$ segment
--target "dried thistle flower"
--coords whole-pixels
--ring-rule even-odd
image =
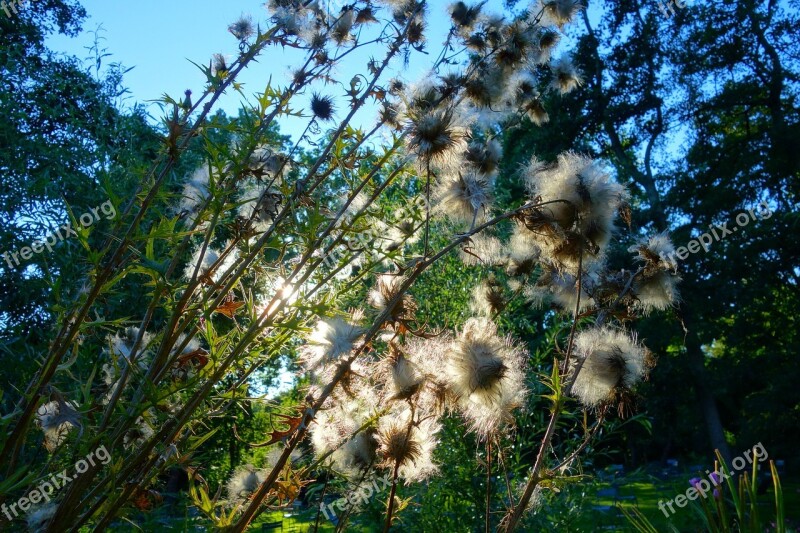
[[[391,128],[397,131],[401,130],[403,126],[401,122],[402,115],[397,104],[384,101],[381,105],[379,112],[379,118],[380,122],[385,124]]]
[[[464,151],[469,133],[465,125],[460,124],[454,110],[447,108],[426,109],[413,106],[408,108],[408,116],[409,122],[407,126],[408,134],[407,145],[409,152],[415,155],[424,162],[443,163],[450,163],[458,157]]]
[[[256,469],[253,465],[249,464],[237,469],[225,486],[228,500],[234,505],[244,503],[252,494],[256,492],[262,483],[266,480],[267,474],[265,471]]]
[[[251,17],[243,15],[236,21],[228,26],[228,30],[238,41],[245,41],[251,37],[255,33]]]
[[[301,349],[301,361],[307,369],[313,370],[323,364],[328,364],[334,362],[350,353],[353,349],[356,341],[363,335],[364,331],[358,324],[363,318],[363,312],[359,310],[351,311],[351,317],[347,321],[339,317],[319,320],[310,335],[306,343]]]
[[[535,125],[540,126],[549,122],[550,118],[542,102],[541,98],[533,98],[525,104],[524,109],[528,117]]]
[[[492,179],[474,171],[466,171],[444,178],[437,184],[436,197],[439,202],[439,209],[454,221],[469,223],[484,219],[492,200]]]
[[[551,63],[552,79],[551,86],[562,94],[568,93],[582,85],[583,79],[575,66],[569,57],[566,55]]]
[[[628,195],[624,187],[612,181],[609,175],[591,160],[573,153],[566,153],[559,156],[555,164],[545,165],[534,158],[526,170],[527,185],[532,197],[546,204],[523,214],[518,219],[527,229],[544,257],[556,267],[576,269],[582,256],[584,269],[592,262],[600,260],[614,229],[614,222],[620,205],[627,201]]]
[[[379,423],[377,438],[380,445],[378,454],[383,460],[380,465],[389,469],[399,464],[399,474],[407,483],[424,481],[439,470],[433,462],[433,453],[438,443],[436,436],[441,426],[431,417],[426,417],[420,420],[413,420],[411,410],[407,409],[401,413],[390,414],[382,418]]]
[[[331,29],[329,33],[338,46],[352,39],[351,31],[355,23],[356,17],[355,11],[352,9],[347,9],[342,12]]]
[[[209,168],[204,165],[195,170],[183,187],[180,200],[176,210],[178,214],[186,218],[186,224],[191,227],[200,213],[202,207],[208,199],[210,195],[209,183],[210,177]]]
[[[388,309],[390,314],[386,322],[394,325],[403,324],[408,321],[413,320],[417,307],[411,295],[405,294],[395,303],[389,308],[390,303],[398,294],[402,285],[404,280],[403,276],[391,274],[383,274],[378,276],[375,288],[368,294],[368,303],[382,313]]]
[[[529,301],[536,305],[540,306],[546,302],[553,301],[563,312],[574,313],[577,304],[580,312],[595,306],[595,302],[586,289],[596,286],[598,273],[594,268],[583,274],[580,297],[580,303],[577,298],[577,278],[571,274],[549,267],[541,275],[534,286],[526,287],[524,292]]]
[[[417,14],[408,26],[407,37],[407,42],[418,50],[422,50],[426,39],[424,34],[426,27],[424,18],[421,14]]]
[[[534,47],[534,42],[536,38],[535,30],[525,21],[518,21],[505,25],[502,29],[502,43],[496,52],[494,58],[495,62],[501,67],[505,69],[514,69],[526,62],[530,53]]]
[[[389,400],[409,400],[419,392],[425,381],[424,376],[416,366],[398,346],[391,342],[389,355],[384,363],[386,387],[390,394]]]
[[[466,323],[460,335],[452,345],[447,357],[446,373],[452,391],[459,398],[458,405],[473,431],[483,438],[513,423],[513,410],[522,405],[527,392],[524,382],[524,358],[521,350],[508,338],[499,337],[494,323],[484,318],[471,318]]]
[[[469,265],[499,265],[505,260],[502,250],[502,244],[498,238],[489,234],[485,231],[471,237],[463,247],[459,251],[459,255],[464,264]]]
[[[548,0],[544,1],[540,0],[540,8],[536,10],[543,9],[545,16],[551,24],[555,25],[561,28],[572,20],[577,12],[584,8],[578,0]]]
[[[212,76],[219,77],[223,77],[227,75],[229,70],[225,56],[219,53],[215,53],[212,57],[211,66],[211,70]]]
[[[132,327],[107,338],[108,347],[104,352],[110,361],[104,364],[102,370],[104,383],[109,388],[101,400],[103,404],[108,404],[120,385],[119,380],[123,372],[131,363],[131,356],[136,339],[140,332],[139,328]],[[138,374],[143,375],[148,367],[151,357],[150,347],[154,338],[152,334],[145,332],[142,337],[136,356],[136,365],[125,386],[130,387],[133,380]]]
[[[184,270],[184,278],[190,280],[197,269],[198,274],[198,278],[209,284],[217,284],[220,280],[222,275],[231,267],[235,264],[238,258],[238,249],[230,250],[223,258],[222,253],[209,247],[204,250],[203,245],[198,245],[193,254],[192,258]]]
[[[377,437],[377,429],[373,427],[369,427],[351,438],[342,445],[334,454],[334,460],[340,468],[346,471],[350,471],[356,474],[361,474],[367,471],[375,465],[377,458],[380,444]]]
[[[273,220],[277,217],[283,197],[276,190],[257,180],[246,180],[241,188],[243,203],[238,207],[237,211],[240,218],[245,221],[249,221],[253,230],[257,233],[262,233],[268,230],[272,225]]]
[[[633,292],[635,296],[635,307],[647,314],[653,310],[664,310],[675,304],[680,299],[677,287],[682,278],[677,274],[677,264],[674,258],[675,249],[667,233],[663,232],[642,241],[628,250],[631,252],[635,252],[639,261],[645,265],[642,274],[634,281]]]
[[[473,291],[470,303],[470,309],[474,314],[485,317],[490,318],[503,311],[506,305],[506,301],[502,284],[493,277],[482,281]]]
[[[492,176],[496,174],[502,155],[502,146],[497,140],[492,139],[484,143],[476,142],[470,143],[465,153],[465,162],[478,173],[484,176]]]
[[[597,327],[580,332],[575,339],[575,350],[579,358],[585,360],[574,382],[573,393],[586,407],[597,407],[613,399],[615,390],[619,388],[631,389],[646,376],[647,370],[645,348],[623,331],[613,330],[606,327]]]
[[[450,5],[449,12],[453,21],[462,33],[473,29],[480,15],[483,4],[480,4],[468,7],[465,2],[459,1]]]
[[[73,404],[65,400],[58,394],[56,400],[41,405],[37,410],[37,424],[43,432],[45,437],[44,445],[47,450],[52,453],[65,441],[71,431],[75,428],[82,428],[80,421],[80,415]]]

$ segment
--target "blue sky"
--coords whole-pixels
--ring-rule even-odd
[[[84,31],[78,38],[54,37],[47,42],[52,49],[82,58],[89,57],[95,29],[100,28],[101,44],[111,56],[105,61],[118,63],[134,69],[125,76],[124,84],[131,92],[130,104],[158,99],[165,93],[180,99],[187,88],[199,95],[205,81],[204,77],[190,61],[207,64],[213,53],[221,53],[232,58],[239,52],[237,43],[226,27],[244,13],[251,15],[254,21],[266,26],[268,14],[261,1],[249,0],[174,0],[126,2],[118,0],[82,0],[89,16],[84,25]],[[240,78],[248,95],[263,90],[271,77],[276,84],[284,85],[293,65],[298,63],[300,56],[294,50],[271,48]],[[449,24],[446,8],[449,2],[434,0],[432,4],[428,35],[430,56],[416,54],[406,69],[396,61],[394,74],[399,74],[407,81],[419,80],[425,76],[445,37]],[[360,54],[354,54],[335,73],[345,82],[362,71],[372,54],[380,57],[381,50],[366,50]],[[219,105],[229,114],[235,114],[241,105],[241,97],[235,93],[224,96]],[[306,123],[298,119],[291,119],[282,124],[283,132],[294,133]],[[356,123],[366,126],[372,122],[375,110],[370,109],[357,118]],[[490,0],[487,7],[494,12],[502,12],[502,0]],[[148,109],[155,120],[160,114],[157,106],[150,104]]]
[[[237,42],[227,31],[227,26],[243,14],[251,15],[254,21],[266,26],[268,14],[262,2],[251,0],[179,0],[126,2],[109,0],[82,0],[89,15],[82,35],[72,39],[61,36],[52,37],[48,43],[52,49],[82,58],[88,57],[96,28],[101,27],[102,46],[112,55],[105,61],[122,63],[126,67],[135,67],[125,76],[125,86],[130,89],[132,101],[144,102],[157,99],[165,93],[180,99],[187,88],[199,95],[205,81],[204,77],[189,60],[206,65],[213,53],[221,53],[232,58],[239,52]],[[292,67],[298,63],[300,55],[291,50],[272,47],[242,77],[247,95],[263,90],[270,78],[283,86]],[[429,36],[431,56],[435,56],[448,28],[445,10],[447,3],[436,1],[431,11]],[[362,72],[371,54],[369,50],[359,55],[355,54],[336,72],[342,80],[349,80],[355,73]],[[419,53],[402,75],[408,80],[419,79],[426,74],[428,63]],[[234,115],[241,104],[240,95],[230,94],[221,100],[221,108]],[[158,108],[150,105],[150,112],[157,118]],[[501,0],[490,0],[496,7],[501,5]],[[372,50],[377,56],[382,50]],[[398,61],[394,68],[402,68]]]

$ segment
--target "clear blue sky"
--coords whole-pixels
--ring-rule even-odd
[[[112,55],[105,61],[122,63],[126,67],[135,67],[125,78],[125,86],[131,90],[131,103],[157,99],[165,93],[180,99],[187,88],[198,94],[202,91],[204,77],[189,60],[206,65],[213,53],[221,53],[233,57],[238,53],[236,40],[227,31],[228,24],[243,14],[251,15],[254,21],[266,26],[268,14],[262,2],[254,0],[141,0],[137,2],[125,2],[118,0],[82,0],[89,16],[82,34],[73,40],[59,35],[51,38],[48,43],[52,49],[85,58],[93,41],[93,31],[101,26],[102,45]],[[270,48],[257,64],[241,76],[247,95],[263,90],[270,77],[280,85],[285,85],[288,73],[299,60],[299,55],[290,49]],[[449,27],[445,8],[450,2],[433,0],[428,35],[431,56],[435,57]],[[370,55],[368,50],[359,56],[352,57],[337,72],[341,80],[349,80],[355,73],[363,72]],[[409,82],[426,76],[431,59],[415,54],[415,59],[400,74]],[[235,114],[241,103],[239,95],[229,93],[221,102],[221,107],[229,114]],[[290,121],[282,125],[282,131],[295,133],[301,122]],[[502,12],[502,0],[490,0],[487,7],[494,12]],[[362,121],[372,121],[373,110],[358,118]],[[158,108],[151,104],[149,111],[156,119],[159,114]],[[403,67],[398,61],[394,68]]]
[[[106,60],[135,68],[125,76],[125,84],[130,90],[133,99],[140,102],[157,99],[164,93],[179,98],[187,88],[199,95],[205,81],[204,77],[189,60],[206,65],[213,53],[221,53],[232,58],[238,53],[238,45],[234,37],[228,33],[227,26],[243,14],[248,14],[263,27],[267,26],[268,13],[261,2],[253,0],[174,0],[127,2],[108,0],[82,0],[90,18],[84,24],[84,33],[73,40],[58,35],[48,43],[53,49],[85,58],[93,41],[92,32],[100,25],[103,30],[100,34],[105,40],[102,44],[112,56]],[[280,85],[285,85],[289,72],[301,59],[295,50],[272,47],[242,77],[247,95],[263,90],[270,77]],[[430,38],[432,51],[443,40],[445,31],[445,2],[433,2]],[[348,80],[355,74],[363,71],[370,54],[367,50],[359,56],[353,55],[337,72],[341,79]],[[415,60],[403,74],[408,79],[418,79],[426,73],[427,62]],[[221,106],[228,114],[235,114],[241,103],[239,95],[229,94],[221,102]],[[154,105],[150,110],[156,117],[159,111]],[[285,124],[291,131],[296,124]],[[501,0],[491,0],[498,6]]]

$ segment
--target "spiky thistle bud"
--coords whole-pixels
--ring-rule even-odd
[[[324,122],[332,120],[335,110],[333,97],[329,96],[325,96],[315,93],[312,96],[310,105],[312,113],[315,118]]]

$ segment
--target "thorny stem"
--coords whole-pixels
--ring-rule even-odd
[[[498,453],[498,458],[503,469],[505,481],[509,499],[509,505],[511,506],[515,505],[515,501],[511,487],[511,484],[505,458],[505,454],[503,448],[500,444],[498,439],[497,447]]]
[[[327,473],[326,479],[320,498],[320,505],[317,510],[315,522],[314,527],[314,533],[317,533],[319,525],[322,509],[324,505],[324,500],[326,493],[330,480],[330,470]]]
[[[399,459],[395,464],[393,472],[392,484],[387,504],[387,508],[386,519],[383,531],[387,533],[391,527],[392,523],[395,496],[396,494],[397,482],[400,464]]]
[[[486,446],[487,464],[486,487],[486,505],[485,528],[485,533],[490,533],[491,513],[491,489],[492,455],[491,439],[487,439]]]
[[[359,100],[358,105],[355,105],[346,119],[344,120],[339,129],[333,136],[322,155],[318,159],[305,180],[308,181],[314,176],[321,166],[334,146],[336,141],[344,130],[352,117],[365,101],[370,91],[390,60],[399,48],[397,42],[392,48],[382,66],[375,75],[371,84]],[[217,306],[230,288],[241,277],[250,261],[245,261],[237,270],[224,289],[220,291],[220,295],[212,306]],[[290,203],[288,203],[284,208],[268,231],[263,235],[255,245],[256,249],[260,249],[265,244],[271,233],[275,230],[278,221],[288,215],[290,208]],[[115,511],[132,493],[132,489],[123,491],[122,495],[118,497],[101,522],[101,525],[112,516]],[[202,387],[195,396],[187,405],[195,405],[195,400],[201,399],[208,394],[210,387],[219,379],[215,376],[220,376],[220,372],[215,372],[214,377]],[[238,347],[242,347],[254,339],[262,328],[267,326],[261,323],[265,316],[263,316],[256,323],[254,329],[252,326],[246,335],[244,340]],[[169,352],[169,345],[172,344],[165,339],[171,335],[167,335],[160,348],[159,353],[156,358],[168,356]],[[227,370],[233,362],[238,351],[234,349],[234,353],[227,357],[221,366],[219,370]],[[179,429],[186,421],[190,410],[182,410],[184,416],[172,421]],[[161,432],[160,432],[144,446],[149,450],[160,440]],[[232,270],[237,268],[234,264],[223,276],[228,276]],[[174,326],[177,322],[176,320],[167,331],[174,331]],[[133,466],[129,466],[125,470],[132,473]],[[177,312],[174,316],[174,320],[178,319],[179,315]],[[140,453],[136,458],[147,457]],[[117,433],[117,438],[121,437],[122,433],[121,431]],[[294,194],[299,194],[301,190],[299,187]],[[173,339],[177,338],[177,333],[170,337]],[[188,342],[191,336],[188,336],[184,343]],[[268,306],[265,311],[265,313],[271,308]],[[138,461],[134,461],[131,465],[135,465]],[[255,252],[250,256],[255,257]],[[285,304],[285,300],[280,303]],[[188,323],[187,319],[184,324]],[[314,186],[318,185],[319,181]],[[277,313],[278,309],[274,311]]]
[[[551,469],[557,471],[568,465],[588,446],[603,424],[605,417],[605,413],[601,413],[593,428],[588,432],[584,440],[579,447],[575,450],[566,458],[557,465]]]
[[[531,208],[563,201],[559,200],[539,204],[531,202],[504,214],[500,215],[476,228],[470,232],[460,235],[435,255],[417,264],[414,270],[403,282],[391,300],[387,304],[384,310],[375,320],[372,326],[365,334],[364,340],[360,348],[354,351],[348,358],[344,360],[331,380],[324,388],[313,404],[306,409],[303,422],[298,427],[296,431],[288,440],[286,446],[269,475],[253,498],[251,507],[258,507],[258,503],[264,499],[280,473],[293,450],[305,436],[309,425],[314,418],[316,413],[321,407],[347,372],[349,366],[363,351],[369,343],[380,330],[394,308],[414,281],[429,267],[455,248],[465,242],[471,237],[482,231]],[[257,513],[253,510],[252,516],[245,522],[244,518],[229,531],[242,531],[246,525]]]
[[[429,253],[429,240],[430,218],[431,203],[430,202],[430,185],[431,177],[430,160],[428,160],[427,165],[426,194],[426,218],[425,223],[424,246],[424,257],[427,257]]]
[[[204,105],[203,110],[192,126],[184,134],[180,142],[176,139],[175,154],[169,154],[165,161],[154,167],[150,175],[154,175],[157,167],[161,165],[161,171],[145,197],[136,215],[103,268],[97,275],[94,285],[78,311],[65,317],[61,328],[52,345],[50,355],[40,371],[34,376],[20,402],[20,406],[27,401],[20,417],[10,435],[5,442],[0,456],[9,456],[7,475],[12,472],[22,446],[22,438],[36,408],[44,386],[52,379],[62,359],[77,336],[81,326],[94,302],[99,296],[106,282],[112,277],[115,267],[126,249],[131,238],[160,189],[181,152],[187,147],[189,142],[198,132],[215,103],[228,86],[232,84],[236,77],[258,54],[271,40],[265,37],[264,41],[255,46],[241,59],[239,64],[221,84],[215,89],[209,102]],[[120,220],[130,212],[138,195],[134,194]],[[103,248],[110,250],[113,241],[109,238]],[[186,121],[181,121],[177,126],[184,125]]]

